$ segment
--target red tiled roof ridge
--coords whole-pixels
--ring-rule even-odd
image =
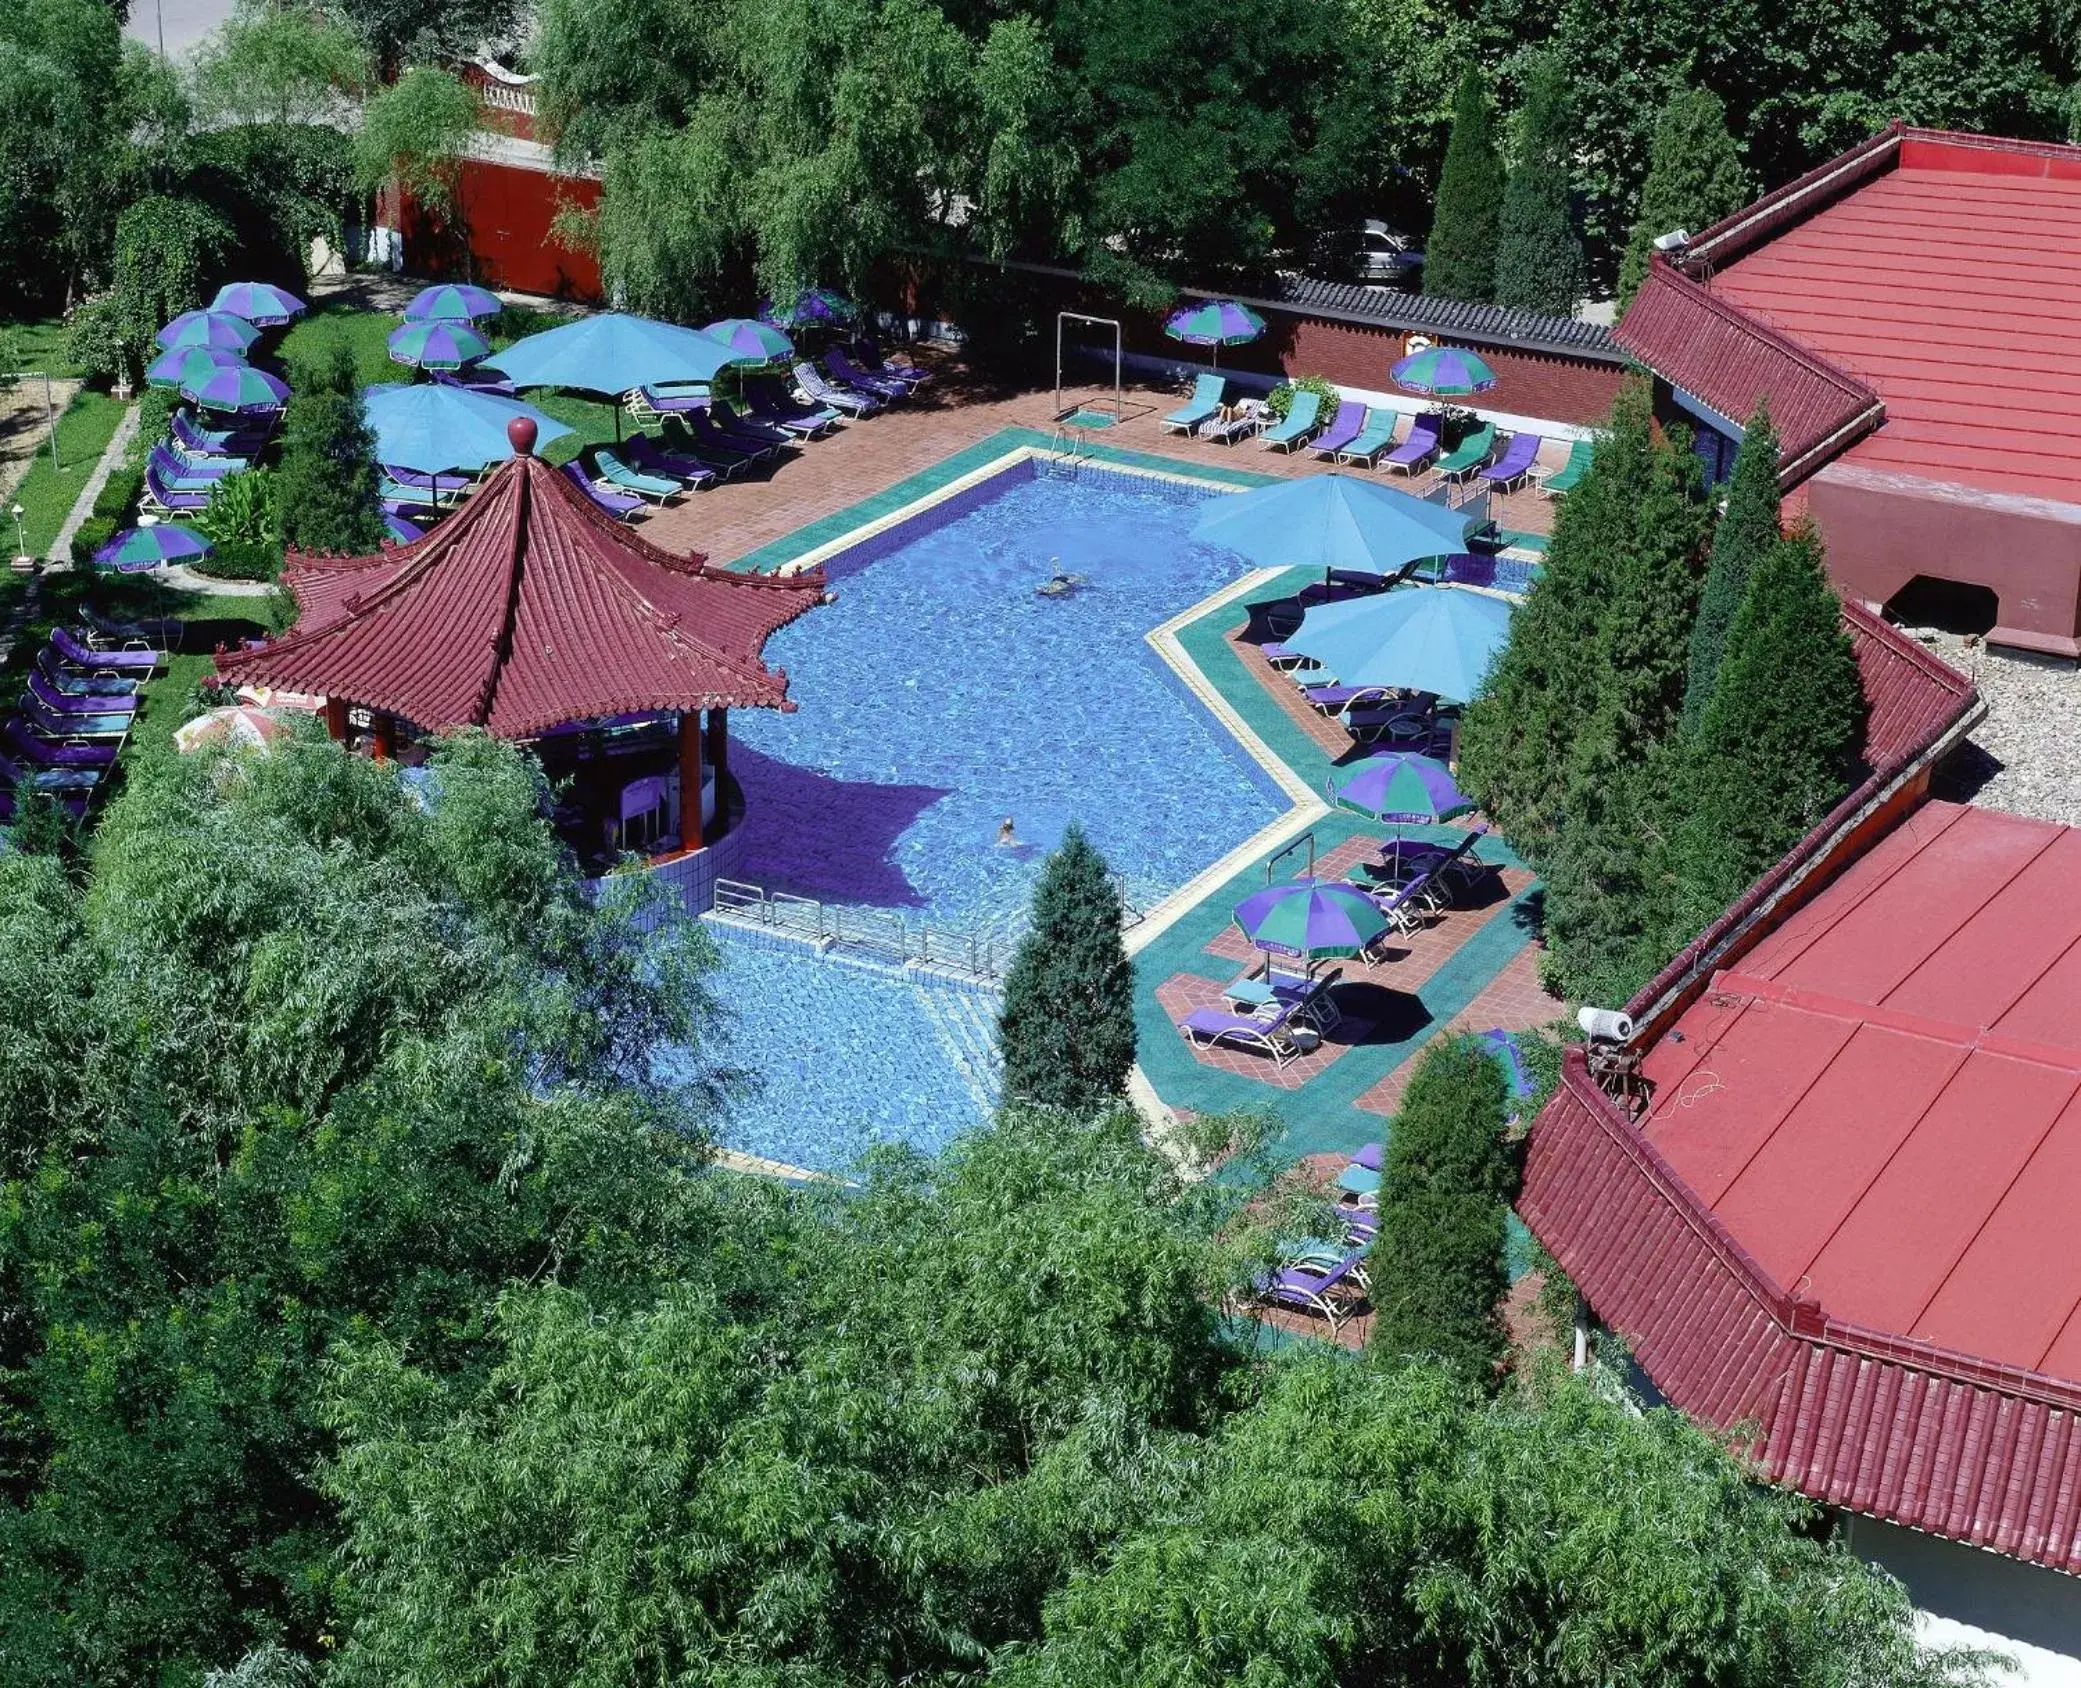
[[[1868,405],[1881,403],[1879,392],[1855,375],[1810,350],[1756,312],[1735,303],[1683,272],[1658,254],[1651,260],[1648,284],[1677,290],[1691,307],[1703,311],[1764,344],[1850,397]],[[1624,321],[1614,333],[1626,344]],[[1729,419],[1745,422],[1746,417]]]
[[[1989,1389],[2063,1411],[2081,1411],[2081,1381],[1998,1362],[1827,1315],[1825,1307],[1780,1285],[1704,1203],[1634,1122],[1589,1074],[1583,1050],[1575,1047],[1566,1053],[1561,1088],[1533,1124],[1532,1139],[1535,1145],[1549,1110],[1569,1106],[1594,1123],[1634,1164],[1643,1180],[1669,1205],[1673,1216],[1710,1248],[1723,1268],[1732,1273],[1759,1309],[1796,1340],[1872,1360],[1901,1365],[1971,1387]],[[1540,1230],[1539,1238],[1597,1305],[1596,1286],[1585,1284],[1567,1258],[1568,1240]],[[1525,1188],[1538,1209],[1544,1184],[1536,1188],[1529,1163]],[[1670,1394],[1687,1412],[1697,1410]]]
[[[1928,698],[1922,722],[1891,756],[1867,757],[1869,774],[1794,846],[1632,997],[1625,1009],[1637,1024],[1636,1040],[1645,1041],[1659,1025],[1674,1016],[1710,966],[1723,965],[1743,953],[1762,934],[1755,929],[1760,918],[1802,883],[1813,864],[1832,850],[1872,810],[1978,718],[1981,702],[1971,680],[1860,604],[1842,602],[1841,613],[1858,652],[1869,718],[1875,722],[1886,708],[1901,702],[1895,695],[1874,696],[1873,672],[1879,654],[1908,669],[1933,692],[1949,695],[1948,705]]]
[[[1817,166],[1699,232],[1695,232],[1685,248],[1681,263],[1687,272],[1693,265],[1707,269],[1741,254],[1789,222],[1810,214],[1885,171],[1896,161],[1907,129],[1897,122],[1877,132],[1864,143]],[[1823,188],[1838,190],[1821,195]]]

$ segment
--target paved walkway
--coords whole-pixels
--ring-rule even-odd
[[[121,463],[137,434],[140,424],[140,407],[133,403],[124,413],[94,469],[88,477],[46,555],[46,567],[68,569],[72,566],[72,542],[79,529],[91,515],[93,507],[117,465]]]

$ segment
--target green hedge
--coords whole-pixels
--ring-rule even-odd
[[[245,581],[274,581],[280,576],[284,559],[281,545],[266,541],[220,542],[210,557],[198,560],[192,565],[197,573],[219,579]]]

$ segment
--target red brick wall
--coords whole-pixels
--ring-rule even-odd
[[[561,203],[569,201],[589,210],[598,204],[598,182],[472,159],[464,165],[460,201],[475,280],[487,286],[594,302],[602,297],[600,272],[593,254],[563,248],[552,237],[551,224]],[[409,264],[415,273],[452,277],[464,273],[463,254],[455,234],[408,199],[403,222]]]

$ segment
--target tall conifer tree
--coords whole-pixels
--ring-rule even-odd
[[[1556,315],[1572,315],[1585,289],[1585,259],[1571,214],[1571,123],[1564,72],[1553,58],[1535,59],[1526,80],[1524,103],[1518,115],[1517,148],[1501,209],[1496,260],[1495,297],[1498,304]]]
[[[1074,824],[1046,864],[1034,894],[1031,926],[1008,971],[999,1022],[1006,1098],[1082,1110],[1098,1107],[1122,1094],[1134,1059],[1133,973],[1121,938],[1124,906],[1102,858]]]
[[[1505,189],[1504,169],[1494,141],[1492,108],[1479,70],[1469,66],[1458,87],[1451,132],[1440,175],[1432,228],[1427,246],[1424,285],[1427,293],[1472,302],[1488,302],[1494,299],[1499,221]]]
[[[375,459],[375,440],[360,396],[352,351],[337,343],[329,355],[297,370],[286,423],[278,492],[284,543],[305,551],[359,555],[375,551],[384,537],[379,475]]]
[[[1643,184],[1639,214],[1622,261],[1618,300],[1622,312],[1646,277],[1655,239],[1680,229],[1694,235],[1743,207],[1751,196],[1752,184],[1728,125],[1725,107],[1719,96],[1704,88],[1683,88],[1674,94],[1659,117],[1651,148],[1648,174]]]
[[[1685,728],[1694,730],[1704,714],[1721,665],[1731,624],[1742,604],[1752,572],[1782,537],[1778,439],[1765,405],[1761,403],[1748,423],[1729,483],[1725,508],[1715,531],[1710,563],[1692,636],[1684,706]]]

